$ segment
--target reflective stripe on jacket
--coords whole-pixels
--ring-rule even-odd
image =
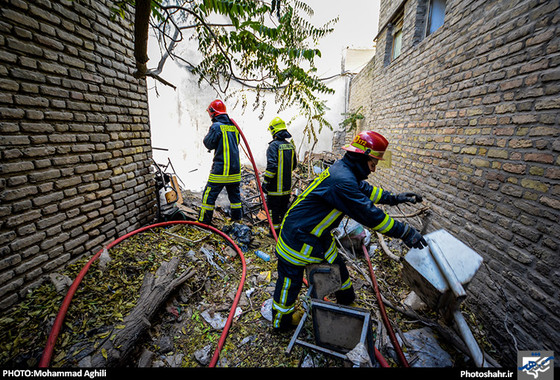
[[[213,164],[209,178],[209,182],[220,183],[232,183],[241,181],[239,150],[239,131],[226,114],[216,116],[213,120],[213,123],[203,141],[206,148],[210,150],[214,150]]]
[[[335,260],[337,253],[337,248],[331,231],[338,226],[342,218],[346,215],[360,223],[379,232],[392,237],[401,236],[404,228],[403,224],[393,219],[374,204],[394,204],[395,199],[394,195],[370,184],[365,181],[359,181],[356,175],[356,163],[345,156],[320,174],[295,201],[285,216],[276,248],[276,252],[280,257],[294,265],[304,265],[320,262],[324,260],[331,263]]]

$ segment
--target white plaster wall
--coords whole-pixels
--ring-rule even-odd
[[[202,190],[206,182],[212,161],[212,156],[201,143],[211,123],[205,110],[211,101],[217,98],[224,99],[223,95],[218,94],[203,82],[199,86],[195,77],[173,61],[168,60],[160,77],[176,85],[176,90],[148,78],[150,119],[153,148],[167,148],[167,152],[155,149],[153,155],[157,163],[165,164],[170,160],[183,186],[194,191]],[[345,1],[344,11],[340,10],[339,2],[312,0],[308,4],[316,11],[311,21],[320,26],[332,18],[340,17],[334,32],[319,45],[323,57],[316,62],[319,77],[326,78],[340,74],[343,69],[344,50],[349,47],[362,48],[372,48],[377,28],[379,1],[353,0]],[[265,96],[267,104],[262,120],[258,119],[262,110],[252,110],[252,98],[248,98],[248,105],[244,112],[233,100],[225,100],[229,116],[238,123],[244,134],[259,170],[264,170],[266,150],[271,137],[267,130],[268,123],[276,116],[283,118],[288,124],[288,129],[292,134],[301,158],[311,147],[314,141],[308,142],[303,133],[306,121],[299,117],[296,108],[278,114],[273,95]],[[325,82],[336,92],[324,97],[329,108],[326,118],[335,130],[339,129],[339,124],[344,118],[341,114],[346,111],[346,92],[349,76],[337,76]],[[333,131],[324,127],[314,148],[314,152],[332,151]],[[159,59],[159,47],[151,40],[149,54],[150,58],[149,67],[156,66]],[[358,56],[368,61],[367,54],[352,54],[352,68],[361,67]],[[247,156],[242,150],[241,157],[242,163],[251,165]],[[188,45],[182,47],[191,57],[194,53]],[[233,90],[241,89],[239,84],[232,83],[229,87]]]

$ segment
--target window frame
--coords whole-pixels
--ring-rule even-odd
[[[445,5],[443,11],[443,20],[441,24],[434,30],[430,32],[432,22],[433,18],[434,2],[436,0],[427,0],[426,19],[425,23],[424,38],[425,38],[434,33],[442,27],[445,22],[445,18],[447,6],[447,0],[442,0]]]
[[[398,58],[402,53],[403,30],[404,20],[404,11],[395,18],[395,22],[393,24],[393,28],[391,33],[392,39],[391,48],[390,61],[392,62]],[[397,36],[399,37],[399,41],[400,43],[398,47],[398,53],[395,57],[395,51]]]

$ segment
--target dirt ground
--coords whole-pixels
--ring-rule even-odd
[[[109,251],[111,260],[102,271],[98,262],[94,263],[86,275],[68,311],[63,328],[56,344],[51,363],[52,367],[74,367],[87,365],[87,357],[104,339],[108,339],[133,307],[144,272],[157,270],[159,261],[175,256],[181,257],[180,272],[196,267],[196,275],[190,279],[165,301],[146,334],[139,340],[133,354],[125,361],[124,366],[173,367],[205,367],[210,363],[222,334],[221,325],[228,316],[242,277],[242,259],[235,255],[222,238],[192,226],[181,225],[170,228],[158,228],[131,237]],[[273,250],[274,242],[264,227],[253,227],[251,243],[247,246],[241,245],[246,266],[246,275],[235,316],[215,365],[219,367],[338,367],[349,366],[348,362],[296,345],[288,355],[285,351],[293,335],[274,333],[262,310],[265,302],[271,298],[276,278]],[[27,301],[1,320],[2,342],[1,357],[3,366],[32,367],[37,365],[49,331],[63,296],[55,290],[53,284],[49,282],[30,293]],[[373,258],[377,279],[385,297],[399,305],[409,292],[399,279],[399,266],[379,252]],[[365,260],[356,258],[349,267],[358,297],[358,305],[371,312],[374,319],[379,317],[378,307],[370,283],[364,276],[367,271]],[[388,308],[389,318],[398,332],[419,326],[416,321],[409,321],[400,314]],[[377,343],[391,365],[400,366],[387,352],[389,344],[376,334]],[[300,338],[313,341],[312,326],[306,326]],[[271,255],[270,261],[265,261],[255,255],[256,248]],[[81,268],[82,262],[77,262],[66,275],[70,278]],[[450,346],[457,364],[463,360]]]
[[[88,366],[90,358],[106,341],[114,338],[122,326],[123,321],[137,303],[139,291],[146,273],[155,273],[162,263],[174,257],[180,258],[176,276],[192,270],[194,275],[162,301],[162,305],[144,333],[133,345],[135,349],[118,365],[128,367],[205,367],[210,365],[221,367],[347,367],[352,363],[297,344],[287,353],[292,333],[279,334],[272,330],[265,305],[270,302],[276,279],[275,243],[261,209],[247,216],[242,225],[229,222],[226,210],[218,207],[214,225],[233,239],[241,250],[243,257],[221,236],[199,227],[183,224],[156,228],[131,236],[106,252],[105,259],[96,260],[86,274],[69,308],[53,352],[50,366],[58,368]],[[37,367],[53,323],[69,284],[90,258],[85,257],[69,266],[65,272],[59,274],[66,286],[57,289],[51,280],[28,292],[27,299],[0,318],[0,364],[4,367]],[[404,342],[404,350],[412,364],[417,358],[413,351],[408,352],[403,332],[428,326],[433,328],[443,350],[449,354],[451,366],[470,366],[469,358],[448,340],[434,312],[403,313],[403,302],[411,292],[401,278],[402,264],[385,254],[381,243],[373,233],[370,248],[371,259],[378,285],[386,302],[388,317],[396,333]],[[357,296],[357,305],[372,315],[374,344],[392,367],[400,366],[384,327],[364,256],[340,246],[340,252],[345,256]],[[465,313],[479,342],[487,352],[494,355],[475,319],[465,308]],[[200,195],[186,192],[183,199],[188,211],[196,213]],[[235,314],[227,335],[223,335],[223,328],[242,283]],[[313,344],[313,330],[310,321],[298,337]],[[396,256],[404,254],[400,243],[389,240],[383,242]],[[267,262],[256,256],[257,249],[271,256]],[[305,288],[300,295],[300,305],[305,301]]]

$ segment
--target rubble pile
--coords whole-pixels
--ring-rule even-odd
[[[210,231],[192,225],[176,224],[165,228],[159,227],[132,236],[109,250],[91,266],[72,301],[54,351],[51,367],[88,367],[95,352],[100,350],[104,342],[114,339],[124,320],[137,303],[145,273],[155,273],[162,264],[174,259],[179,260],[175,277],[192,270],[193,275],[166,298],[147,330],[134,344],[134,349],[121,365],[131,367],[207,367],[213,356],[232,305],[242,275],[242,260],[226,240]],[[254,174],[244,169],[242,189],[245,210],[249,210],[242,224],[229,222],[227,206],[216,205],[215,226],[233,239],[243,253],[246,265],[246,278],[233,321],[216,365],[220,367],[348,367],[348,362],[298,346],[287,356],[285,352],[292,335],[273,333],[270,323],[270,303],[276,280],[275,242],[269,230],[266,217],[262,209]],[[401,279],[401,263],[393,258],[402,256],[403,248],[399,242],[380,240],[378,236],[364,228],[349,238],[365,233],[372,263],[392,322],[412,366],[448,366],[468,364],[469,358],[454,347],[442,341],[436,314],[423,308]],[[89,258],[83,258],[28,293],[27,299],[0,319],[0,363],[5,367],[37,367],[53,322],[69,284]],[[347,259],[359,306],[371,311],[375,320],[381,320],[365,262],[358,251],[339,233],[340,251]],[[375,332],[375,345],[393,367],[399,365],[384,327],[379,323]],[[320,167],[329,164],[329,158],[309,156],[308,165],[296,172],[296,189],[303,189],[313,175],[309,167]],[[194,219],[200,206],[200,194],[182,191],[182,203],[177,205],[187,219]],[[312,332],[307,326],[302,333],[312,340]],[[257,256],[257,250],[269,256],[268,260]],[[477,336],[483,341],[484,335],[477,329]]]

